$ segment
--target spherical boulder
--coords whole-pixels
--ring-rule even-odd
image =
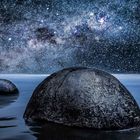
[[[114,130],[125,129],[135,127],[140,125],[140,110],[136,102],[132,96],[129,92],[116,78],[109,74],[103,71],[97,69],[83,68],[69,68],[62,70],[51,75],[44,80],[35,90],[28,104],[24,114],[25,121],[43,121],[47,122],[48,121],[57,123],[69,126],[83,127],[92,128],[98,130]]]
[[[6,95],[4,96],[9,95],[13,95],[18,94],[18,90],[16,86],[10,81],[5,79],[0,79],[0,95]]]

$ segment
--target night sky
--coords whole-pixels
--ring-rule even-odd
[[[0,73],[50,73],[66,67],[77,66],[95,67],[113,73],[140,73],[140,0],[1,0],[0,3]]]

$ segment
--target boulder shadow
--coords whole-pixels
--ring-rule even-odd
[[[14,95],[7,96],[1,95],[0,96],[0,108],[6,107],[6,106],[10,105],[10,104],[15,102],[17,99],[19,95],[20,94],[16,94]]]
[[[87,128],[83,128],[71,127],[66,126],[54,123],[49,122],[44,125],[40,124],[26,124],[28,125],[30,129],[32,134],[38,139],[36,140],[104,140],[125,140],[123,139],[132,140],[137,140],[140,135],[140,128],[136,128],[120,131],[99,131]]]

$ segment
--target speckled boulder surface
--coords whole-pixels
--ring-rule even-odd
[[[10,81],[5,79],[0,79],[0,95],[9,95],[18,94],[18,90],[16,86]]]
[[[35,90],[28,104],[25,112],[24,117],[26,121],[38,121],[40,120],[45,121],[49,121],[65,125],[72,126],[85,127],[102,130],[113,130],[124,129],[139,126],[140,124],[140,111],[138,106],[136,102],[129,92],[116,78],[109,74],[100,70],[95,69],[83,68],[68,68],[53,74],[45,79]]]

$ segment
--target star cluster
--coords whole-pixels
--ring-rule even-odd
[[[73,1],[65,0],[24,0],[4,0],[0,2],[0,69],[2,73],[51,73],[62,68],[74,66],[86,66],[99,68],[111,72],[116,72],[139,73],[140,71],[140,4],[139,0],[71,0]]]

